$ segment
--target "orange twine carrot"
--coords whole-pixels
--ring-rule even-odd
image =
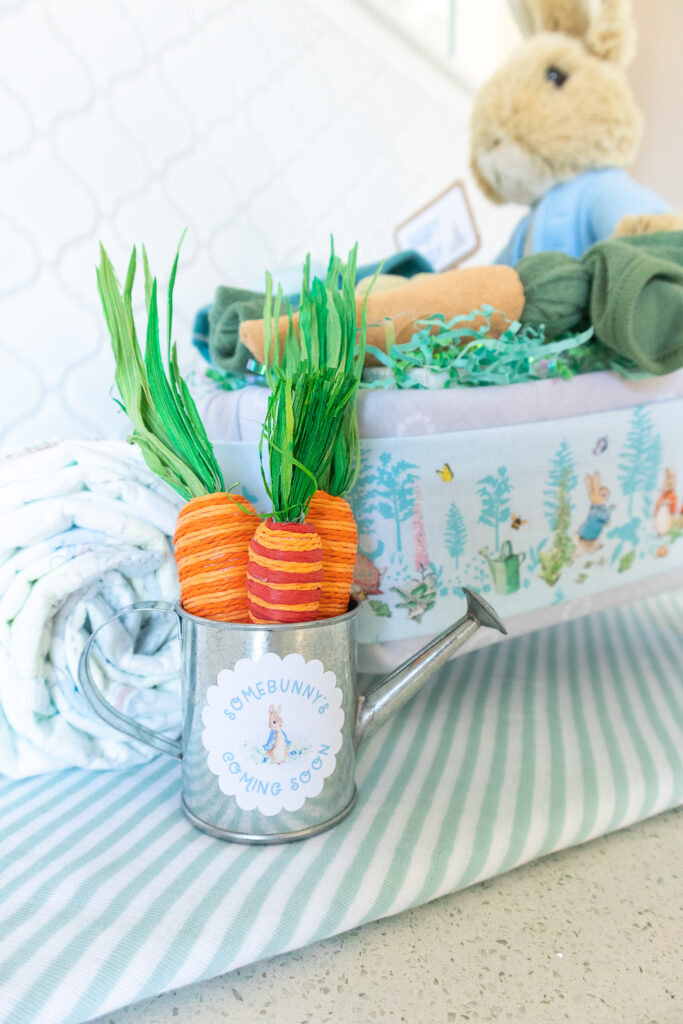
[[[178,517],[174,539],[175,552],[181,591],[181,606],[188,612],[197,616],[218,621],[248,622],[246,583],[246,569],[249,543],[259,522],[253,506],[244,497],[223,492],[214,492],[191,499],[181,510]]]
[[[259,525],[250,541],[246,580],[249,619],[255,623],[292,623],[317,619],[323,573],[321,540],[308,523],[286,523],[276,522],[269,518]]]
[[[348,609],[357,553],[358,531],[351,507],[344,498],[332,495],[319,489],[312,497],[306,519],[319,535],[322,543],[324,576],[318,618],[326,618],[344,614]]]

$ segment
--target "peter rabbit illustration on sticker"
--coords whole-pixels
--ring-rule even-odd
[[[266,743],[262,746],[267,756],[263,759],[275,764],[281,764],[286,761],[291,744],[283,728],[281,705],[276,708],[271,703],[268,714],[270,731]]]
[[[595,472],[592,476],[587,474],[585,481],[590,502],[590,507],[586,519],[578,529],[573,538],[575,546],[574,559],[584,554],[595,552],[602,547],[601,534],[611,517],[612,512],[616,506],[612,504],[607,504],[610,494],[610,489],[602,484],[600,472]]]

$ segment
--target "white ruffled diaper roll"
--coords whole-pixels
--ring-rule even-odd
[[[171,540],[182,499],[147,468],[137,449],[123,442],[73,440],[8,457],[0,462],[0,772],[16,778],[72,767],[100,769],[128,767],[148,760],[155,754],[147,747],[126,739],[94,715],[77,688],[78,657],[90,633],[123,607],[141,600],[177,601],[178,581]],[[176,737],[180,730],[179,657],[176,625],[169,614],[135,612],[105,629],[93,651],[92,668],[104,695],[115,707],[149,727]]]

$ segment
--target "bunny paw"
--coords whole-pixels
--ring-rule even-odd
[[[648,234],[665,231],[676,231],[683,230],[683,213],[670,212],[655,214],[628,214],[623,216],[617,224],[614,233],[615,237],[630,235]]]

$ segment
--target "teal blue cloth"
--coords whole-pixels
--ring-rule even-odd
[[[566,182],[554,186],[536,203],[516,227],[508,243],[497,258],[496,263],[514,266],[524,254],[526,236],[533,217],[531,253],[558,251],[578,258],[591,246],[611,236],[619,220],[626,214],[659,213],[667,211],[668,206],[656,193],[634,181],[627,172],[619,168],[604,168],[588,171]]]
[[[432,273],[434,269],[431,263],[423,256],[415,250],[407,250],[387,256],[384,260],[357,267],[357,281],[372,275],[381,267],[382,273],[395,275],[410,278],[419,273]]]

